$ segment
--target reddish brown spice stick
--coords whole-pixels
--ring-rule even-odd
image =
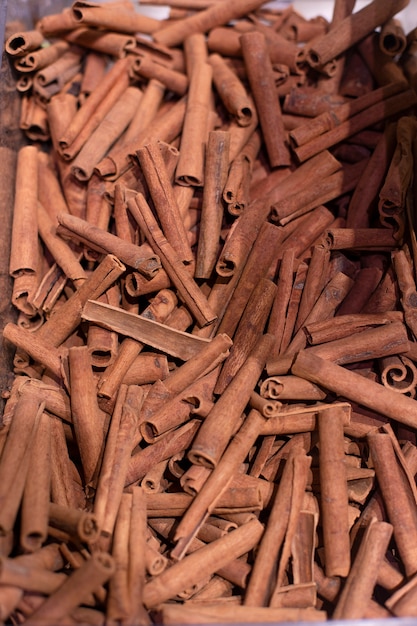
[[[273,72],[264,35],[259,32],[249,32],[240,37],[242,52],[249,81],[255,101],[271,167],[286,166],[290,164],[290,157],[287,145],[279,100],[276,96],[274,87]]]
[[[182,43],[186,37],[195,33],[203,33],[208,31],[216,26],[220,26],[247,13],[256,9],[263,4],[263,0],[232,0],[229,2],[218,2],[194,15],[179,21],[179,23],[173,23],[166,26],[153,33],[154,40],[167,46],[175,46]]]
[[[344,447],[344,433],[343,429],[344,415],[340,408],[329,409],[318,413],[318,429],[320,452],[319,464],[320,472],[320,494],[321,520],[323,531],[323,538],[325,557],[325,570],[327,576],[347,576],[350,569],[350,547],[348,509],[348,495]]]
[[[414,400],[390,390],[386,389],[383,385],[372,381],[342,367],[329,362],[305,350],[299,352],[291,369],[292,373],[318,384],[331,391],[372,409],[381,414],[412,427],[416,427],[417,421],[417,408]]]

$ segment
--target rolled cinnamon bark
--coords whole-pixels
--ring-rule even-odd
[[[339,409],[320,410],[318,418],[318,429],[320,452],[319,464],[320,472],[320,494],[321,522],[323,529],[323,540],[325,555],[325,570],[327,576],[347,576],[350,570],[350,552],[348,506],[348,497],[343,436],[343,412]]]
[[[216,266],[216,271],[220,276],[230,278],[237,274],[237,278],[241,273],[244,265],[251,248],[269,212],[269,208],[264,201],[253,201],[239,218],[226,241],[220,254]]]
[[[234,158],[230,165],[227,180],[223,192],[223,197],[228,206],[228,212],[232,215],[239,216],[249,203],[249,198],[250,180],[254,162],[261,146],[261,139],[259,131],[255,131],[242,149],[241,153]]]
[[[216,369],[211,372],[190,385],[171,400],[169,400],[158,410],[146,420],[140,424],[140,430],[145,441],[151,443],[160,435],[172,429],[177,427],[188,420],[191,414],[207,415],[211,408],[214,400],[213,392],[218,373]]]
[[[113,307],[89,300],[84,306],[82,313],[83,319],[94,322],[121,334],[126,335],[154,348],[186,361],[199,352],[208,340],[187,333],[149,319],[143,318],[120,308]]]
[[[397,241],[392,228],[377,228],[351,229],[347,228],[337,229],[327,229],[326,236],[330,249],[347,249],[388,250],[397,246]]]
[[[136,59],[132,67],[132,73],[135,77],[156,80],[163,84],[167,90],[171,91],[183,97],[187,93],[188,87],[188,79],[186,75],[176,70],[166,67],[155,61],[150,56],[144,55]]]
[[[135,50],[135,39],[133,35],[123,34],[111,31],[99,31],[94,28],[84,27],[79,27],[63,35],[68,42],[118,58],[124,58],[131,51]]]
[[[71,171],[77,179],[81,181],[86,181],[90,179],[93,173],[94,168],[106,154],[111,145],[118,139],[125,130],[133,118],[139,102],[142,97],[142,92],[135,86],[127,87],[104,117],[103,119],[78,152],[72,162]]]
[[[81,105],[85,103],[86,99],[90,96],[92,92],[104,78],[107,67],[107,59],[102,55],[94,51],[90,51],[86,53],[84,65],[84,70],[81,81],[80,90],[79,101]]]
[[[152,122],[145,126],[137,136],[133,136],[129,142],[117,146],[97,165],[96,170],[101,176],[107,180],[114,180],[118,178],[128,170],[131,165],[131,159],[130,155],[134,155],[136,151],[148,142],[157,139],[165,141],[173,141],[180,133],[182,126],[186,108],[186,100],[184,96],[177,102],[160,112],[160,115],[154,115]],[[160,91],[162,85],[158,83]]]
[[[214,322],[216,317],[202,292],[195,281],[188,274],[175,251],[168,242],[159,228],[148,204],[142,194],[137,194],[134,199],[128,201],[129,208],[134,218],[140,226],[151,246],[161,257],[164,268],[178,290],[180,296],[200,326],[208,325]]]
[[[115,565],[115,571],[109,582],[109,592],[106,600],[107,612],[109,619],[116,620],[126,619],[131,610],[128,584],[129,550],[130,521],[131,517],[132,496],[128,493],[123,493],[121,499],[114,531],[111,552]]]
[[[35,393],[27,390],[18,397],[0,462],[0,473],[2,477],[0,495],[2,506],[0,516],[0,524],[3,534],[7,533],[13,528],[18,510],[20,506],[27,474],[29,467],[31,454],[45,404]]]
[[[355,115],[347,121],[311,141],[304,144],[298,148],[294,149],[297,159],[301,162],[310,158],[322,150],[330,147],[351,136],[356,134],[368,126],[386,119],[413,106],[414,99],[414,95],[412,91],[406,90],[383,101],[375,104]]]
[[[217,91],[223,103],[230,114],[234,116],[240,125],[245,126],[249,124],[253,116],[253,107],[252,102],[249,98],[243,85],[238,77],[219,54],[212,54],[208,57],[208,61],[213,68],[213,81]]]
[[[162,229],[167,239],[181,259],[183,263],[187,265],[192,263],[194,258],[190,245],[188,241],[186,232],[169,178],[168,171],[159,147],[156,142],[152,142],[137,151],[137,155],[156,211],[161,223]]]
[[[44,40],[43,34],[38,30],[31,30],[29,31],[17,32],[10,35],[5,42],[5,51],[12,56],[23,56],[29,52],[36,50],[40,47]]]
[[[290,157],[287,145],[279,100],[275,95],[273,73],[264,35],[257,32],[244,33],[240,38],[243,56],[248,77],[257,109],[271,167],[286,166],[290,164]]]
[[[204,33],[215,27],[228,23],[229,21],[242,16],[249,12],[254,10],[262,4],[261,0],[233,0],[226,4],[216,3],[189,17],[176,23],[169,24],[153,33],[154,40],[167,46],[175,46],[182,43],[186,37],[195,33]]]
[[[177,166],[175,180],[178,184],[197,186],[202,186],[204,182],[204,168],[208,126],[208,122],[211,92],[211,86],[213,70],[209,64],[205,63],[200,67],[198,72],[191,74],[186,106],[186,110],[180,145],[180,156]]]
[[[126,485],[130,485],[140,480],[145,476],[147,471],[160,461],[168,458],[188,448],[200,424],[199,420],[191,420],[173,431],[168,432],[165,436],[160,438],[157,442],[142,449],[134,453],[130,460],[126,478]]]
[[[281,335],[280,341],[280,345],[276,348],[278,352],[284,353],[290,343],[293,333],[298,311],[299,304],[304,286],[308,268],[306,263],[300,263],[293,268],[296,269],[294,279],[290,276],[288,280],[293,282],[289,285],[290,291],[286,305],[286,312],[284,326],[280,331]],[[294,250],[291,250],[295,255]]]
[[[93,324],[88,327],[87,342],[88,353],[93,367],[98,369],[102,369],[114,362],[118,351],[118,337],[117,333]],[[114,285],[98,298],[98,300],[107,303],[111,305],[118,304],[120,296],[120,290],[118,285]]]
[[[63,90],[65,86],[79,74],[81,69],[82,54],[82,50],[75,47],[71,48],[55,61],[47,66],[37,71],[33,79],[33,91],[41,97],[44,101],[48,101],[54,95]]]
[[[382,325],[375,328],[366,329],[354,335],[350,334],[344,338],[326,342],[321,345],[317,345],[312,348],[313,353],[326,360],[334,362],[340,365],[346,364],[350,362],[357,362],[374,358],[382,358],[400,354],[407,355],[409,348],[409,343],[405,326],[400,322],[394,322]]]
[[[59,380],[63,380],[64,375],[63,364],[63,353],[56,349],[52,348],[44,341],[30,331],[10,322],[3,328],[3,337],[12,343],[30,357],[37,363],[42,365]]]
[[[21,110],[21,120],[20,127],[31,141],[48,141],[50,137],[46,112],[42,105],[37,100],[33,95],[24,95],[23,98]]]
[[[51,158],[44,152],[38,152],[38,199],[47,212],[49,216],[53,221],[54,226],[56,226],[56,216],[61,212],[69,212],[69,208],[67,203],[61,186],[58,172]],[[69,103],[58,99],[61,107],[65,107]],[[56,123],[48,116],[50,126]],[[49,111],[53,108],[51,104]]]
[[[388,598],[386,604],[392,614],[397,617],[414,616],[415,614],[415,599],[416,593],[415,589],[416,581],[414,576],[405,584]]]
[[[33,314],[33,310],[30,304],[30,299],[39,281],[37,274],[39,270],[39,259],[37,213],[38,178],[37,169],[37,150],[35,146],[28,145],[21,148],[18,153],[16,168],[16,178],[9,267],[10,274],[15,280],[21,276],[27,281],[27,287],[22,291],[21,298],[15,286],[13,304],[24,311]]]
[[[184,623],[192,624],[201,623],[233,623],[238,619],[241,623],[259,621],[268,623],[280,621],[287,622],[307,622],[322,621],[326,615],[325,611],[313,608],[298,608],[244,607],[237,605],[229,605],[225,603],[219,603],[211,605],[195,606],[195,604],[188,604],[180,608],[173,604],[165,603],[161,605],[160,610],[164,623],[173,625],[180,620]]]
[[[230,135],[227,131],[215,130],[209,133],[207,144],[207,154],[205,164],[203,202],[200,221],[195,273],[196,278],[210,278],[217,261],[219,243],[224,211],[224,205],[222,195],[226,181],[229,162]]]
[[[365,378],[338,365],[329,362],[305,350],[298,353],[291,369],[292,373],[311,381],[339,395],[347,398],[399,422],[415,427],[417,418],[414,401],[407,397],[387,389],[382,385]]]
[[[326,132],[355,115],[378,102],[405,90],[408,86],[403,82],[399,82],[383,86],[372,91],[350,102],[341,105],[331,114],[327,112],[321,114],[316,117],[309,123],[298,127],[289,133],[291,140],[298,146],[313,140],[316,137]]]
[[[380,362],[381,380],[383,385],[400,393],[410,394],[411,397],[415,397],[417,382],[417,370],[412,361],[405,356],[399,356],[395,355],[382,358]]]
[[[272,219],[283,226],[292,220],[305,214],[311,210],[351,191],[355,187],[364,166],[360,161],[359,163],[345,165],[342,169],[324,178],[312,188],[310,187],[303,188],[285,199],[273,203],[272,208]]]
[[[56,622],[68,617],[73,609],[82,604],[84,600],[93,591],[108,580],[113,575],[115,568],[114,561],[109,554],[97,552],[92,554],[90,558],[85,561],[83,565],[72,573],[61,587],[44,602],[31,616],[31,620],[35,624],[42,624],[46,621],[50,622]]]
[[[133,394],[134,402],[132,407],[130,388],[122,384],[117,397],[116,404],[108,433],[98,480],[96,496],[94,502],[94,510],[102,534],[106,537],[110,537],[114,529],[118,510],[121,500],[132,449],[132,442],[137,426],[137,415],[135,411],[136,398]]]
[[[132,501],[130,519],[129,548],[128,577],[128,591],[130,599],[130,614],[128,618],[132,623],[138,620],[142,620],[147,623],[148,617],[144,607],[142,597],[146,574],[145,569],[145,562],[144,555],[146,547],[146,500],[145,495],[140,487],[133,487],[131,491],[132,497]]]
[[[338,316],[342,316],[352,314],[360,314],[360,312],[368,301],[370,296],[378,286],[382,278],[383,273],[382,268],[375,266],[361,268],[355,276],[355,283],[347,296],[338,311]]]
[[[305,283],[300,302],[296,322],[294,328],[295,332],[303,325],[307,317],[323,288],[325,283],[326,269],[330,259],[330,252],[327,246],[320,243],[313,248]]]
[[[322,400],[326,397],[326,393],[316,385],[296,376],[275,376],[271,375],[260,383],[260,395],[265,398],[276,400]],[[268,364],[268,374],[270,369]]]
[[[379,6],[374,2],[367,6],[343,19],[340,23],[315,41],[308,51],[307,60],[312,67],[322,66],[324,65],[358,42],[377,27],[384,23],[408,4],[408,0],[403,0],[399,4],[394,2],[389,2],[383,6]]]
[[[21,510],[20,545],[24,552],[36,552],[47,539],[49,495],[50,491],[51,460],[50,419],[47,414],[43,413],[40,420],[31,457],[23,494]]]
[[[60,214],[58,218],[60,226],[58,232],[64,231],[69,234],[72,233],[77,240],[90,246],[100,252],[109,252],[117,257],[120,261],[141,272],[146,276],[151,277],[157,272],[160,266],[158,258],[151,254],[147,246],[139,246],[128,242],[96,226],[90,224],[86,221],[71,215],[65,214]]]
[[[142,98],[139,103],[135,114],[121,141],[123,142],[117,144],[114,148],[110,150],[109,155],[114,150],[122,149],[123,144],[129,145],[151,122],[155,118],[162,103],[165,92],[165,87],[160,81],[151,78],[147,83],[146,86],[142,86],[143,94]]]
[[[338,272],[333,277],[326,285],[306,319],[306,324],[311,321],[333,317],[337,308],[352,286],[353,282],[347,275],[342,272]],[[305,334],[301,328],[298,332],[294,334],[290,342],[283,355],[283,359],[289,358],[306,345],[306,339]],[[273,371],[274,367],[269,363],[269,370]]]
[[[85,505],[85,496],[82,490],[82,481],[75,466],[70,458],[65,437],[64,425],[61,419],[51,416],[51,489],[51,501],[55,503],[66,507],[83,508]]]
[[[74,426],[77,442],[81,457],[85,483],[89,485],[97,473],[102,456],[105,432],[105,415],[99,408],[97,400],[96,386],[87,346],[71,347],[68,352],[69,359],[72,419]]]
[[[48,512],[49,525],[63,531],[76,541],[83,543],[94,543],[98,536],[99,530],[96,517],[93,514],[86,511],[68,507],[50,502]]]
[[[271,174],[267,179],[271,181],[272,189],[267,188],[268,198],[268,202],[272,205],[299,191],[301,183],[308,181],[313,182],[316,172],[320,172],[320,177],[327,177],[341,169],[341,164],[328,150],[324,150],[309,160],[301,164],[293,171],[287,172],[283,177],[276,180],[276,175]],[[264,195],[262,189],[260,194]]]
[[[3,557],[0,561],[0,577],[2,584],[12,587],[19,587],[23,590],[45,594],[49,594],[53,593],[65,582],[67,577],[64,573],[59,573],[53,572],[38,566],[23,562],[18,559],[8,559]]]
[[[82,308],[89,298],[93,298],[100,295],[126,270],[121,262],[112,255],[108,255],[102,261],[87,280],[81,286],[79,290],[60,307],[59,311],[54,310],[54,313],[37,332],[37,336],[41,340],[45,341],[51,345],[58,346],[69,337],[78,325],[81,319]]]
[[[187,587],[190,583],[195,582],[196,577],[201,578],[214,572],[225,565],[230,561],[244,554],[253,548],[259,540],[264,527],[257,520],[253,520],[209,544],[173,565],[164,572],[145,585],[143,595],[145,606],[149,607],[155,607],[162,602],[171,598]]]
[[[234,337],[234,341],[227,359],[223,365],[215,387],[215,394],[221,394],[236,375],[239,370],[244,364],[254,346],[260,341],[265,329],[266,324],[276,292],[275,283],[266,279],[262,279],[258,284],[253,291],[240,321]]]
[[[125,59],[121,59],[114,64],[107,72],[102,82],[98,84],[83,105],[78,110],[73,119],[65,130],[63,135],[59,139],[59,146],[62,151],[67,150],[73,143],[83,128],[88,124],[88,133],[91,133],[111,107],[113,102],[107,96],[109,92],[113,92],[117,94],[122,92],[114,92],[115,87],[118,83],[121,74],[126,74],[129,66],[129,60]],[[99,105],[99,111],[96,111]]]
[[[40,48],[21,57],[17,57],[14,63],[16,69],[20,72],[32,72],[45,67],[52,63],[70,49],[70,44],[64,41],[56,41],[56,42],[46,47]]]
[[[332,212],[324,205],[320,205],[306,214],[299,217],[294,220],[290,229],[291,233],[284,243],[281,249],[281,254],[287,249],[292,248],[296,257],[300,258],[304,256],[308,259],[311,248],[321,242],[325,229],[333,224],[338,225],[344,222],[335,221]]]
[[[208,477],[211,471],[209,468],[192,464],[184,473],[180,478],[180,482],[182,487],[185,492],[193,496],[195,496],[201,489]]]
[[[334,319],[321,322],[316,322],[311,325],[305,326],[305,330],[308,339],[308,343],[314,345],[346,337],[368,327],[375,327],[393,322],[400,322],[404,320],[401,311],[392,311],[385,314],[367,314],[337,315]]]
[[[330,617],[338,599],[320,593],[324,586],[313,580],[313,557],[325,567],[326,558],[322,543],[322,520],[318,518],[319,475],[317,466],[321,451],[317,445],[319,414],[331,408],[343,412],[343,457],[348,469],[348,525],[353,527],[351,541],[369,523],[370,514],[355,522],[370,497],[380,492],[365,438],[371,429],[397,420],[398,439],[404,449],[414,444],[417,415],[410,402],[404,404],[402,395],[396,392],[395,403],[392,395],[379,397],[384,385],[373,386],[386,363],[375,356],[393,351],[397,359],[414,345],[414,299],[416,288],[412,274],[417,248],[412,225],[412,200],[410,195],[397,224],[410,222],[403,260],[382,250],[379,254],[369,254],[369,238],[359,248],[351,241],[331,250],[323,238],[326,229],[345,228],[346,214],[354,186],[364,179],[365,159],[373,152],[382,129],[382,123],[330,146],[340,162],[327,149],[301,164],[272,168],[254,120],[245,128],[238,125],[218,96],[215,116],[212,88],[208,103],[207,133],[211,127],[226,131],[230,137],[230,159],[243,160],[247,177],[246,208],[239,207],[233,227],[231,215],[225,215],[216,251],[216,275],[197,279],[201,306],[208,304],[215,321],[203,328],[180,292],[181,302],[163,323],[140,314],[148,299],[142,297],[156,294],[161,286],[177,289],[180,282],[185,283],[185,293],[190,283],[172,281],[165,269],[158,269],[158,282],[137,272],[136,267],[123,268],[113,279],[118,300],[104,305],[97,286],[83,290],[106,248],[95,249],[61,225],[58,233],[70,243],[76,261],[86,274],[79,279],[66,268],[67,277],[53,261],[44,235],[41,250],[47,253],[38,275],[41,281],[31,302],[37,317],[19,316],[18,326],[31,331],[28,353],[21,346],[16,353],[14,372],[38,390],[52,429],[51,501],[84,512],[94,510],[95,498],[100,509],[101,501],[84,479],[82,454],[78,448],[75,414],[71,415],[69,390],[73,396],[71,375],[86,368],[71,365],[71,358],[98,328],[109,331],[122,348],[126,344],[130,364],[138,353],[138,345],[159,351],[160,357],[148,352],[144,356],[153,360],[148,372],[138,378],[133,365],[114,382],[110,396],[96,390],[103,364],[95,360],[86,400],[90,396],[114,429],[119,420],[116,400],[120,386],[134,386],[128,409],[137,420],[120,458],[111,468],[109,511],[103,534],[89,549],[112,551],[122,567],[110,584],[107,619],[147,624],[149,619],[159,619],[158,606],[144,607],[142,593],[146,575],[149,582],[157,577],[153,562],[144,572],[146,553],[158,542],[165,566],[202,546],[195,541],[196,535],[207,531],[206,515],[222,515],[239,525],[255,516],[267,523],[271,512],[272,495],[281,485],[283,467],[289,455],[300,456],[300,445],[316,460],[307,488],[290,494],[293,506],[284,539],[278,544],[279,558],[274,561],[277,575],[269,613],[246,612],[244,619],[323,619],[326,615],[316,609],[309,612],[275,613],[275,607],[298,602],[327,610]],[[155,219],[161,225],[173,201],[190,242],[188,249],[197,250],[204,188],[184,188],[173,182],[183,123],[186,99],[178,98],[152,79],[139,97],[139,112],[98,165],[89,184],[79,184],[70,172],[70,163],[63,165],[62,157],[53,154],[57,174],[52,173],[51,165],[38,162],[39,199],[52,219],[58,214],[71,213],[103,231],[111,230],[122,242],[143,246],[144,233],[128,210],[128,199],[140,192],[149,202],[149,207],[156,205],[145,179],[137,152],[146,153],[150,144],[163,158],[154,168],[163,172],[171,199]],[[290,377],[307,390],[285,392],[291,398],[266,399],[259,395],[273,356],[283,353],[300,331],[309,334],[312,324],[306,322],[328,280],[339,273],[355,278],[359,290],[375,265],[366,296],[345,302],[345,311],[362,313],[340,327],[336,316],[331,330],[324,325],[320,344],[297,354],[297,344],[286,369],[294,367]],[[226,329],[235,344],[248,343],[253,329],[245,326],[250,316],[255,323],[258,311],[248,297],[269,282],[280,283],[268,332],[277,332],[272,349],[270,345],[266,373],[259,370],[259,363],[244,363],[221,396],[213,403],[213,386],[205,397],[198,387],[218,377],[218,367],[208,363],[197,376],[194,362]],[[256,558],[256,551],[240,561],[236,569],[225,567],[175,591],[171,605],[181,604],[185,621],[191,618],[186,607],[199,602],[199,615],[193,614],[193,621],[220,620],[222,605],[226,620],[237,621],[237,612],[230,611],[244,600],[249,570]],[[304,113],[310,113],[318,103],[337,116],[336,108],[381,83],[369,64],[364,75],[366,81],[351,90],[351,82],[340,90],[346,95],[339,97],[333,90],[342,63],[330,61],[320,72],[336,68],[334,83],[310,69],[302,87],[295,90],[300,97],[310,94],[309,102],[298,122],[307,123]],[[206,34],[200,32],[184,39],[184,51],[149,42],[149,47],[138,37],[129,60],[149,54],[154,64],[161,63],[180,72],[187,71],[188,79],[196,76],[207,59]],[[284,226],[272,224],[271,205],[286,201],[301,189],[316,188],[318,178],[329,178],[319,173],[327,167],[342,180],[357,168],[360,177],[335,190],[340,195],[320,197],[318,208],[301,215]],[[314,26],[271,10],[248,15],[246,19],[225,29],[238,35],[263,34],[270,60],[283,34],[292,37],[293,25]],[[188,456],[218,403],[220,407],[228,388],[234,390],[233,402],[222,408],[229,414],[213,430],[207,429],[211,440],[232,428],[214,469],[192,464]],[[91,96],[75,98],[78,81],[63,88],[70,90],[70,98],[54,95],[39,132],[32,128],[30,133],[39,138],[49,132],[55,147],[78,106],[81,111]],[[378,226],[377,198],[388,168],[390,150],[386,147],[364,217],[356,217],[342,235],[360,234],[359,227],[373,235],[371,227]],[[340,358],[354,358],[358,365],[339,369],[334,386],[324,358],[313,363],[313,381],[310,374],[296,370],[305,356],[336,358],[329,340],[349,335],[349,345],[340,348]],[[83,621],[103,624],[107,589],[103,587],[83,600],[83,607],[59,618],[59,621]],[[9,599],[1,604],[8,591],[5,585],[0,589],[0,615],[3,609],[19,621],[30,621],[32,613],[45,601],[42,596],[26,593],[19,599]],[[133,484],[152,480],[151,491],[167,489],[164,493],[150,494],[145,503],[142,498],[141,519],[135,531],[121,500],[129,501],[137,488]],[[154,530],[163,541],[150,543],[147,549],[146,504],[150,521],[172,517],[169,531]],[[48,543],[73,542],[86,559],[90,553],[67,531],[50,526]],[[358,595],[363,617],[384,615],[389,611],[375,601],[363,600],[363,588]],[[283,89],[274,87],[274,94],[281,99],[300,69],[294,61],[294,40],[288,41],[288,56],[292,55],[292,73]],[[144,435],[139,424],[163,416],[162,434]],[[384,573],[389,586],[377,590],[375,597],[386,599],[397,585],[405,584]],[[19,528],[15,521],[13,529],[0,542],[1,554],[12,554],[12,540]],[[17,388],[3,421],[6,426],[0,434],[0,450],[3,450]],[[248,398],[239,374],[246,366],[254,382]],[[247,85],[245,69],[241,60],[227,61],[233,71]],[[396,543],[388,545],[387,557],[403,560]],[[115,187],[115,154],[124,173]],[[352,63],[344,76],[350,81],[350,72],[356,66],[357,52],[352,50]],[[62,569],[77,568],[76,558],[67,557]],[[371,507],[379,521],[385,516],[380,495],[380,508]],[[194,482],[190,467],[205,470]],[[285,132],[298,126],[294,118],[288,118]],[[156,97],[149,108],[143,104],[147,93]],[[175,110],[175,122],[165,125],[164,118]],[[216,613],[205,611],[208,601],[216,603]],[[109,457],[113,447],[111,428],[107,438]],[[127,551],[135,550],[135,563],[126,560]],[[42,111],[40,89],[35,106]],[[349,403],[332,402],[332,399],[349,398]],[[70,398],[74,408],[83,398]],[[308,510],[309,524],[300,521]],[[392,246],[398,252],[401,241],[397,239]],[[347,13],[353,6],[348,0],[344,8]],[[174,303],[167,295],[166,310]],[[235,411],[247,399],[236,419]],[[349,424],[350,404],[355,408]],[[213,538],[213,534],[203,535],[206,542]],[[361,311],[373,311],[372,319]],[[149,243],[143,248],[152,256]],[[118,4],[121,13],[126,1]],[[315,598],[316,583],[320,599]]]
[[[276,575],[275,569],[278,556],[285,539],[290,517],[296,515],[298,511],[293,510],[291,506],[297,507],[300,503],[295,503],[292,497],[295,491],[299,490],[301,492],[305,490],[307,479],[307,472],[310,461],[303,450],[294,450],[287,460],[282,475],[272,506],[268,520],[257,552],[256,557],[249,579],[244,598],[244,605],[249,607],[258,606],[269,606],[272,591],[276,582]]]
[[[49,216],[44,206],[38,201],[37,210],[37,219],[39,232],[40,236],[57,263],[61,268],[69,279],[73,281],[76,286],[81,284],[86,280],[87,276],[84,270],[79,262],[75,253],[61,238],[56,235],[56,227],[53,221]]]
[[[416,136],[417,126],[413,117],[409,116],[403,116],[398,121],[396,127],[396,145],[392,159],[383,185],[379,192],[379,196],[378,209],[382,225],[390,227],[394,226],[396,239],[400,240],[403,235],[405,226],[404,219],[404,214],[405,198],[410,185],[412,168],[410,168],[410,163],[413,162],[412,149],[413,138]]]
[[[151,469],[143,478],[141,482],[141,487],[144,489],[145,493],[153,493],[164,492],[168,486],[168,482],[164,475],[166,471],[167,467],[168,459],[160,462]]]
[[[287,308],[291,294],[293,283],[293,277],[295,256],[293,250],[289,249],[283,253],[278,273],[277,287],[275,299],[272,306],[270,318],[268,324],[268,332],[274,335],[275,339],[271,357],[274,355],[278,355],[281,349],[281,344],[284,332]]]
[[[225,290],[219,298],[221,309],[217,309],[221,321],[217,328],[217,332],[225,332],[231,337],[235,332],[245,308],[254,289],[259,282],[265,279],[276,256],[276,250],[285,237],[286,231],[266,221],[261,227],[241,273],[238,267],[235,276],[239,279],[236,285],[231,279],[228,284],[230,288],[229,293]],[[214,286],[208,297],[209,301],[216,296],[216,287]]]
[[[195,535],[210,513],[214,511],[220,497],[226,490],[233,475],[258,435],[265,418],[255,410],[251,410],[249,414],[223,454],[220,460],[208,478],[203,487],[194,499],[177,527],[174,538],[177,543],[171,554],[176,558],[181,558]]]
[[[379,486],[387,512],[388,518],[392,525],[395,539],[404,568],[409,577],[416,572],[416,556],[410,541],[416,531],[415,496],[414,485],[410,484],[410,480],[401,464],[401,460],[397,456],[392,437],[388,434],[383,432],[370,432],[367,436]]]
[[[89,3],[74,2],[71,9],[74,18],[77,24],[92,26],[106,30],[114,30],[118,32],[133,33],[140,32],[150,34],[159,26],[159,21],[148,16],[129,10],[123,10],[123,7],[111,6],[105,6]]]
[[[235,376],[227,386],[202,424],[188,454],[189,459],[194,463],[201,464],[211,468],[216,467],[233,433],[238,426],[242,414],[264,366],[272,341],[272,335],[263,335],[257,344],[252,349],[247,359]],[[218,421],[225,412],[229,415],[228,423],[223,426],[221,433],[218,429]]]
[[[401,296],[401,303],[404,313],[405,321],[415,338],[417,330],[415,309],[414,302],[416,290],[415,280],[412,272],[411,267],[404,249],[392,251],[392,255],[393,267],[396,273],[397,281]]]

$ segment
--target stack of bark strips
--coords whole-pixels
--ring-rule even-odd
[[[14,353],[11,377],[2,379],[3,410],[0,433],[0,618],[6,624],[123,624],[127,625],[312,621],[417,616],[417,269],[415,161],[417,157],[417,27],[405,31],[395,16],[408,2],[374,0],[356,13],[353,0],[335,0],[332,20],[304,18],[292,8],[272,9],[260,0],[171,0],[169,18],[159,21],[137,12],[128,0],[100,3],[78,0],[61,13],[44,16],[30,31],[10,34],[5,46],[20,104],[20,129],[27,139],[13,164],[4,157],[4,171],[15,174],[14,199],[4,199],[13,220],[7,264],[16,321],[3,323],[3,347]]]

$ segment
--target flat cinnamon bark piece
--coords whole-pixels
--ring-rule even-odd
[[[84,305],[82,313],[83,319],[97,323],[151,346],[155,349],[159,349],[183,360],[187,360],[200,351],[209,340],[176,330],[152,320],[146,319],[118,308],[90,301]]]

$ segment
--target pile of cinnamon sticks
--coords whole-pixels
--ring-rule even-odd
[[[144,15],[127,0],[100,3],[78,0],[62,12],[42,17],[32,30],[12,32],[5,45],[20,96],[20,126],[28,141],[18,152],[9,268],[16,321],[5,324],[2,345],[14,348],[13,383],[1,392],[7,400],[0,428],[0,620],[7,624],[123,624],[127,625],[311,621],[417,616],[417,245],[415,226],[417,203],[417,27],[406,32],[395,16],[408,2],[374,0],[355,13],[353,0],[335,0],[332,20],[303,18],[293,7],[272,8],[261,0],[171,0],[169,17],[161,21]]]

